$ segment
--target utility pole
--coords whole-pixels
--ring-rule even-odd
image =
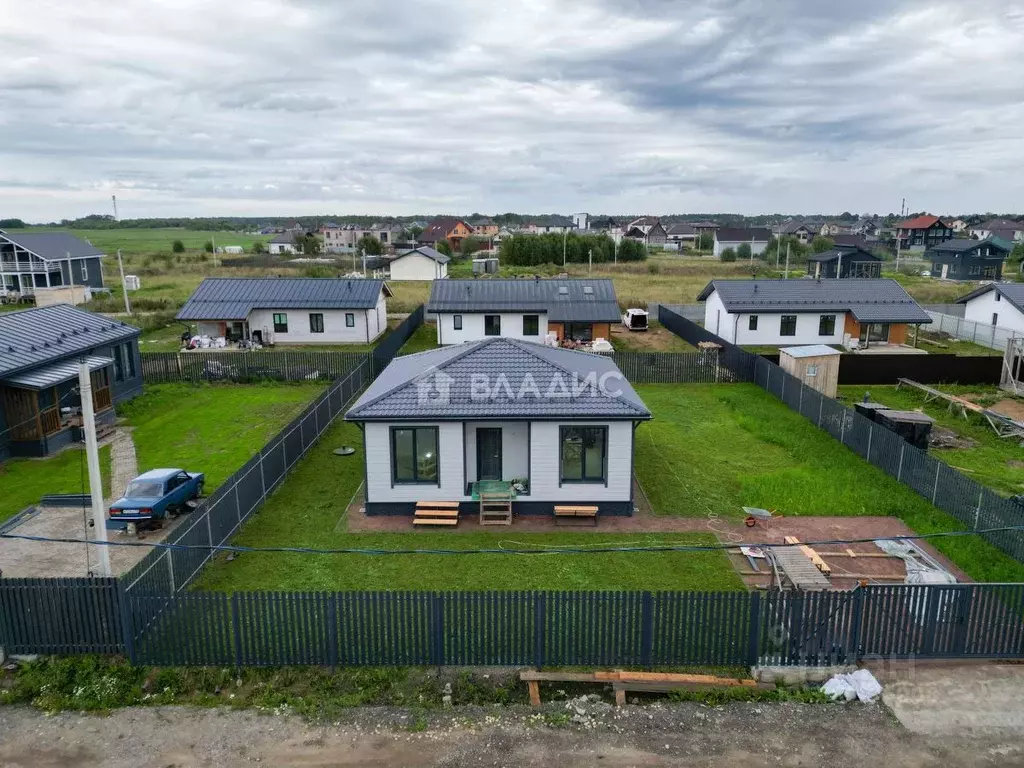
[[[118,213],[117,208],[116,195],[112,195],[113,210],[114,222],[118,221]]]
[[[784,279],[788,279],[788,275],[790,259],[790,249],[791,243],[787,243],[787,253],[786,257],[785,266]]]
[[[588,274],[592,273],[592,249],[588,249]]]
[[[899,270],[899,266],[901,250],[901,243],[902,239],[901,234],[901,228],[897,226],[897,237],[896,262],[895,264],[897,273]],[[901,223],[905,215],[906,201],[904,197],[901,203],[901,215],[900,213]]]
[[[85,439],[94,533],[94,538],[98,543],[98,577],[111,577],[111,571],[106,533],[104,501],[95,424],[91,378],[91,373],[88,365],[83,359],[79,367],[79,387],[82,416],[82,423]]]
[[[563,227],[563,267],[566,267],[567,242],[568,227]]]
[[[122,286],[123,296],[126,314],[131,315],[132,313],[126,285],[122,258],[121,249],[117,249],[118,262]]]

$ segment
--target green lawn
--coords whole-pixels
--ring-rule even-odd
[[[714,512],[726,518],[739,519],[742,505],[773,509],[785,515],[890,515],[899,517],[918,533],[962,530],[963,525],[861,458],[767,393],[752,384],[729,385],[643,385],[636,388],[656,418],[638,428],[636,438],[636,472],[641,484],[657,513],[701,517]],[[938,539],[933,543],[976,580],[985,581],[1024,581],[1024,566],[977,537]]]
[[[903,410],[922,410],[937,421],[939,426],[947,428],[976,443],[975,447],[951,449],[933,449],[929,451],[932,456],[963,472],[973,479],[1005,495],[1024,493],[1024,451],[1020,447],[1018,439],[999,438],[985,420],[979,415],[970,414],[966,421],[962,416],[948,412],[945,402],[935,401],[924,404],[925,394],[912,388],[898,389],[894,386],[840,386],[840,398],[850,402],[859,401],[867,390],[873,400]],[[1010,397],[993,386],[973,386],[943,385],[934,387],[951,394],[966,395],[983,405],[990,405]]]
[[[1002,356],[1002,352],[982,345],[967,341],[950,338],[943,334],[931,333],[921,330],[918,337],[917,347],[926,351],[930,354],[954,354],[960,356]],[[912,331],[907,343],[913,343]]]
[[[435,323],[425,322],[415,331],[400,349],[399,354],[411,354],[430,350],[438,348],[437,337],[437,327]]]
[[[115,256],[118,249],[122,249],[123,255],[133,255],[137,253],[158,252],[170,253],[175,240],[181,240],[186,249],[197,250],[202,249],[206,243],[212,239],[218,247],[231,246],[241,246],[248,251],[254,241],[261,240],[266,244],[274,235],[264,236],[222,231],[206,231],[177,228],[161,228],[147,229],[135,228],[113,229],[71,229],[56,227],[34,227],[25,231],[33,232],[46,231],[66,231],[88,241],[111,256]]]
[[[144,394],[118,407],[118,414],[132,427],[140,471],[161,467],[180,467],[206,472],[208,491],[215,489],[322,391],[323,386],[308,384],[231,386],[167,384],[147,386]],[[47,459],[12,459],[0,465],[0,521],[7,519],[25,507],[35,503],[45,494],[83,492],[82,476],[84,452],[76,446]],[[109,493],[110,448],[101,448],[101,466],[105,493]]]
[[[306,555],[277,553],[243,554],[231,563],[220,557],[202,576],[197,588],[228,591],[257,589],[326,590],[365,589],[481,590],[486,589],[739,589],[742,584],[720,552],[703,553],[624,553],[557,555],[476,554],[461,556],[427,555]],[[336,457],[331,450],[342,444],[362,446],[358,427],[338,420],[233,542],[253,546],[302,546],[319,548],[428,549],[480,549],[588,545],[687,543],[712,543],[712,537],[703,535],[606,535],[572,532],[545,534],[517,533],[514,528],[495,533],[459,533],[411,531],[407,533],[355,534],[335,530],[363,477],[361,450],[353,457]]]

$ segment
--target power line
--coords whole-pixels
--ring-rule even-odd
[[[584,554],[670,552],[708,552],[735,549],[742,545],[734,543],[721,543],[705,545],[674,544],[596,548],[577,547],[504,549],[393,549],[333,548],[321,549],[309,547],[256,547],[237,545],[214,545],[137,541],[100,541],[78,538],[64,538],[2,533],[0,539],[14,539],[44,543],[84,544],[186,551],[202,551],[248,553],[282,553],[312,555],[360,555],[377,556],[400,555],[446,555],[505,554],[527,555],[538,554]],[[1024,526],[1006,526],[979,530],[850,539],[831,539],[793,543],[758,542],[744,543],[743,547],[773,548],[874,543],[877,539],[902,542],[946,538],[979,536],[995,533],[1024,531]]]

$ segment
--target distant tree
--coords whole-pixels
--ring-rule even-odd
[[[726,248],[721,252],[720,257],[721,262],[735,262],[737,259],[737,255],[736,251],[732,248]]]
[[[819,235],[814,237],[811,243],[811,251],[816,254],[825,252],[834,246],[834,241],[827,237]]]
[[[743,242],[736,248],[736,255],[738,259],[749,260],[752,256],[752,251],[750,243]]]
[[[185,252],[185,246],[182,240],[177,239],[172,242],[172,252],[178,254]]]
[[[212,240],[207,240],[204,245],[204,251],[207,253],[214,253],[214,244]]]
[[[405,232],[407,235],[408,239],[415,241],[423,232],[423,228],[419,226],[414,225],[406,228]]]
[[[711,251],[714,246],[714,235],[709,232],[705,232],[700,235],[697,244],[697,249],[701,251]]]
[[[266,247],[263,241],[259,240],[255,240],[252,244],[251,249],[252,254],[262,254],[266,252]]]
[[[365,235],[357,242],[356,247],[368,256],[377,256],[383,254],[383,247],[381,241],[370,235]]]
[[[443,254],[448,256],[452,256],[453,252],[451,247],[449,243],[445,240],[441,240],[436,243],[435,249],[439,252]]]
[[[15,218],[11,218],[7,219],[0,219],[0,229],[14,229],[23,228],[26,226],[23,220]]]
[[[322,252],[322,242],[319,237],[311,233],[307,233],[302,235],[296,235],[295,242],[297,248],[303,255],[316,255]]]
[[[460,252],[464,257],[468,257],[480,250],[483,246],[483,242],[480,238],[473,236],[465,237],[460,244]]]
[[[618,245],[616,257],[619,262],[644,261],[647,257],[647,250],[644,244],[636,240],[628,238],[624,238]]]

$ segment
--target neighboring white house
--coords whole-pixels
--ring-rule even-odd
[[[543,343],[550,333],[559,341],[566,339],[588,342],[598,338],[610,339],[610,324],[621,322],[621,314],[612,281],[608,279],[482,279],[433,281],[426,311],[436,317],[438,343],[444,345],[480,340],[494,335]]]
[[[930,316],[892,279],[851,279],[847,280],[712,280],[697,298],[705,303],[705,329],[734,344],[750,346],[769,346],[818,344],[851,346],[881,343],[904,344],[907,339],[907,325],[932,323]]]
[[[387,329],[386,298],[392,294],[384,280],[357,278],[268,278],[205,278],[176,316],[178,320],[197,323],[199,335],[222,336],[232,341],[250,339],[263,344],[320,344],[369,343]]]
[[[752,255],[758,255],[764,252],[772,235],[767,228],[732,228],[722,227],[714,230],[714,240],[713,253],[714,257],[720,257],[722,252],[729,248],[737,250],[742,243],[750,246]]]
[[[447,278],[450,257],[428,246],[420,246],[414,249],[404,252],[389,262],[390,276],[391,281],[429,281]]]
[[[974,239],[983,240],[993,237],[998,237],[1012,244],[1018,242],[1024,241],[1024,223],[1007,219],[992,219],[970,228],[970,234]]]
[[[395,358],[367,389],[344,418],[362,424],[365,461],[365,510],[367,514],[414,514],[417,502],[458,502],[461,513],[472,514],[480,508],[473,496],[475,482],[491,480],[520,486],[512,504],[513,514],[552,514],[555,504],[597,507],[600,515],[628,515],[633,513],[634,430],[652,416],[611,358],[501,338],[495,338]]]
[[[991,283],[982,286],[974,291],[958,299],[956,303],[965,305],[965,319],[971,321],[987,325],[991,325],[1024,333],[1024,283]]]
[[[290,230],[277,234],[268,244],[268,250],[270,254],[297,253],[299,250],[296,244],[296,232]]]

